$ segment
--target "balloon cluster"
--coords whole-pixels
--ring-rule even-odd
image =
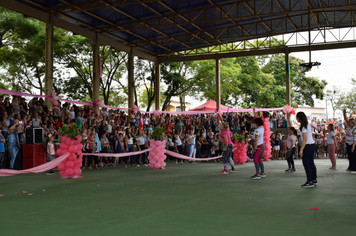
[[[102,107],[106,106],[105,105],[102,100],[103,99],[101,99],[97,101],[93,101],[92,105],[94,106],[92,107],[98,107],[96,106]]]
[[[288,105],[284,106],[283,109],[284,113],[290,113],[291,115],[295,115],[296,113],[296,109],[295,109],[292,107]]]
[[[244,164],[247,160],[248,159],[247,154],[247,145],[243,139],[240,143],[238,140],[235,140],[234,144],[233,155],[234,163],[237,164]]]
[[[58,97],[55,92],[52,92],[51,95],[50,99],[49,99],[51,103],[52,101],[53,106],[57,106],[58,104],[58,102],[60,99],[59,95]]]
[[[65,154],[69,152],[70,153],[69,157],[64,160],[58,167],[62,179],[75,178],[80,178],[82,171],[80,168],[82,165],[82,151],[83,145],[79,142],[81,142],[82,138],[80,135],[76,135],[77,140],[72,139],[66,136],[62,136],[61,139],[60,147],[57,151],[57,154],[60,156]]]
[[[263,158],[265,161],[270,160],[268,159],[272,157],[271,153],[272,149],[270,135],[270,129],[269,118],[265,118],[264,120],[263,118],[264,123],[263,128],[264,126],[264,141],[265,149],[263,154]]]
[[[151,139],[150,142],[150,146],[151,150],[149,154],[148,159],[149,160],[151,169],[158,169],[163,168],[166,166],[165,159],[166,159],[165,152],[166,152],[165,147],[165,141],[158,141]]]

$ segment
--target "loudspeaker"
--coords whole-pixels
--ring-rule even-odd
[[[34,137],[34,144],[42,144],[44,137],[43,129],[41,128],[35,128],[33,129]]]
[[[26,134],[26,144],[42,144],[44,137],[43,129],[41,128],[29,128],[25,130]]]
[[[25,139],[26,144],[33,144],[34,139],[33,136],[33,128],[27,128],[25,131],[26,141]]]

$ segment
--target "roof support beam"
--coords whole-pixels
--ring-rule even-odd
[[[266,55],[277,54],[286,52],[284,47],[280,47],[282,48],[265,49],[245,51],[228,53],[221,53],[204,55],[188,56],[166,57],[158,57],[158,62],[161,63],[177,62],[186,61],[192,61],[207,60],[227,58],[240,57],[255,56]],[[356,47],[356,41],[351,42],[329,43],[325,43],[321,44],[311,45],[311,51],[327,50],[347,48]],[[288,53],[309,51],[309,46],[308,45],[304,46],[288,46]]]
[[[22,14],[44,22],[47,22],[49,18],[49,14],[26,5],[15,1],[0,1],[0,6],[4,7]],[[93,40],[97,39],[96,38],[96,33],[58,18],[53,16],[53,25],[64,29],[83,36]],[[104,36],[100,34],[99,37],[99,42],[106,45],[110,46],[120,51],[123,51],[128,53],[131,52],[131,47],[127,45],[123,44]],[[134,55],[139,57],[139,58],[148,60],[153,62],[157,62],[157,57],[143,52],[136,49],[133,50]]]

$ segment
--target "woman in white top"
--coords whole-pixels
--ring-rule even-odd
[[[314,154],[316,150],[316,145],[313,139],[312,130],[311,126],[308,122],[307,118],[304,112],[298,112],[296,116],[297,120],[300,124],[300,128],[302,135],[303,139],[299,153],[299,154],[302,158],[303,165],[307,176],[307,180],[305,184],[302,185],[302,187],[313,187],[317,185],[317,172],[316,167],[314,163]]]
[[[173,135],[173,139],[176,151],[177,152],[182,155],[184,155],[183,150],[183,145],[181,140],[181,136],[177,133]],[[181,164],[184,164],[184,161],[182,160],[179,159],[181,158],[176,158],[176,164],[178,164],[180,160]]]
[[[347,125],[348,125],[348,128],[346,134],[346,138],[347,150],[349,162],[349,166],[347,170],[352,171],[349,173],[353,174],[356,174],[356,154],[355,150],[356,142],[356,134],[355,129],[356,121],[353,119],[348,119],[347,115],[346,114],[346,110],[343,110],[344,118],[346,120],[348,120]]]
[[[254,118],[254,123],[256,127],[254,133],[255,138],[254,145],[254,154],[253,159],[256,171],[255,175],[250,178],[253,179],[260,179],[266,177],[265,173],[264,172],[264,165],[262,161],[262,157],[265,149],[264,140],[264,129],[263,125],[264,123],[262,119],[260,118]]]
[[[189,157],[192,158],[196,158],[196,135],[194,134],[194,130],[193,128],[190,132],[190,136],[189,134],[188,136],[187,142],[189,146]],[[193,163],[196,163],[194,160]],[[192,163],[192,161],[189,162]]]
[[[332,165],[332,167],[328,169],[336,169],[336,164],[335,149],[338,149],[334,131],[334,126],[333,124],[329,124],[328,127],[329,132],[327,136],[327,141],[329,157],[331,161]]]

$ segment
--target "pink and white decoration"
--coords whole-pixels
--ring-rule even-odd
[[[82,165],[82,157],[83,155],[81,149],[82,151],[83,145],[80,143],[82,139],[81,135],[77,135],[75,140],[68,137],[64,136],[61,137],[61,142],[60,147],[57,151],[57,155],[61,155],[69,153],[69,154],[68,158],[64,159],[62,163],[58,165],[58,167],[62,179],[75,178],[83,178],[79,175],[81,175],[82,171],[80,168]]]
[[[266,161],[268,161],[272,156],[271,152],[272,150],[270,135],[270,126],[269,119],[268,117],[264,119],[263,118],[264,123],[263,128],[264,126],[264,141],[265,149],[263,155],[263,159]]]
[[[238,140],[235,140],[234,144],[233,155],[234,163],[237,164],[243,164],[248,160],[247,151],[247,145],[243,139],[240,143]]]
[[[166,154],[165,145],[165,141],[158,141],[150,139],[150,149],[151,149],[149,153],[148,159],[150,163],[151,169],[163,169],[166,165],[165,161],[166,157],[165,152]]]

